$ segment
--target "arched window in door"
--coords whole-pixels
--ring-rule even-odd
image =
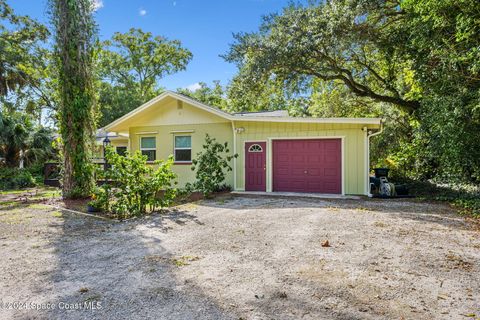
[[[263,151],[262,147],[258,144],[254,144],[249,147],[248,152],[263,152]]]

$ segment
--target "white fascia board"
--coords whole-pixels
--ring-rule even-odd
[[[381,125],[381,118],[298,118],[290,117],[292,118],[270,117],[250,117],[234,116],[234,121],[253,122],[283,122],[306,123],[327,123],[350,124],[364,124]]]

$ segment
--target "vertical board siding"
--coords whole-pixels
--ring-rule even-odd
[[[233,153],[233,136],[231,123],[226,123],[195,124],[175,125],[168,125],[141,127],[136,127],[130,128],[129,134],[130,138],[130,151],[133,152],[139,149],[140,136],[155,136],[157,139],[156,159],[166,159],[173,154],[174,142],[174,135],[171,131],[192,130],[195,132],[183,134],[192,136],[192,159],[195,158],[196,154],[202,150],[205,139],[207,133],[221,143],[228,142],[230,153]],[[191,170],[191,165],[185,164],[177,164],[173,166],[173,171],[178,175],[178,186],[183,187],[186,183],[195,181],[195,172]],[[226,173],[226,183],[233,187],[233,170]],[[142,132],[157,132],[154,134],[138,135]],[[233,167],[233,159],[230,167]]]
[[[362,125],[352,124],[327,124],[305,123],[280,123],[258,122],[236,122],[236,128],[241,127],[246,128],[244,132],[237,135],[237,151],[240,155],[237,159],[237,182],[236,189],[243,190],[245,187],[244,167],[245,167],[243,150],[245,141],[259,141],[273,138],[324,137],[344,137],[344,188],[345,194],[365,194],[366,177],[365,166],[365,136],[362,130]],[[270,172],[271,168],[267,168],[267,187],[272,185],[271,176]],[[268,167],[272,156],[271,150],[267,150],[267,167]],[[267,144],[267,149],[272,146]]]

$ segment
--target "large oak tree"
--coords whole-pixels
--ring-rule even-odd
[[[318,88],[322,88],[322,97],[338,97],[339,84],[348,90],[348,96],[341,90],[346,110],[350,106],[350,94],[377,109],[377,104],[393,109],[403,117],[402,126],[408,125],[394,149],[387,148],[392,142],[387,139],[379,152],[389,149],[389,163],[416,178],[430,178],[438,176],[462,178],[472,181],[480,181],[480,52],[480,7],[477,0],[331,0],[312,2],[307,6],[288,6],[282,13],[267,16],[257,32],[236,34],[234,43],[224,58],[239,65],[239,72],[232,82],[236,84],[229,92],[231,98],[240,97],[253,105],[271,92],[280,87],[284,95],[300,96],[305,94],[310,100],[307,105],[328,106],[329,102],[318,104]],[[338,115],[358,114],[344,110]],[[242,92],[253,93],[245,100]],[[317,109],[315,115],[329,114]]]

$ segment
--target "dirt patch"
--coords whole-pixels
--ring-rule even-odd
[[[77,215],[40,204],[12,203],[0,206],[0,246],[2,253],[0,264],[0,289],[3,303],[28,302],[30,307],[17,310],[0,308],[0,318],[75,319],[143,319],[147,318],[180,319],[464,319],[480,317],[480,235],[474,224],[455,214],[449,206],[404,200],[342,200],[227,197],[182,205],[164,213],[122,223],[109,222]],[[50,310],[36,310],[31,307],[49,303],[57,307]]]

